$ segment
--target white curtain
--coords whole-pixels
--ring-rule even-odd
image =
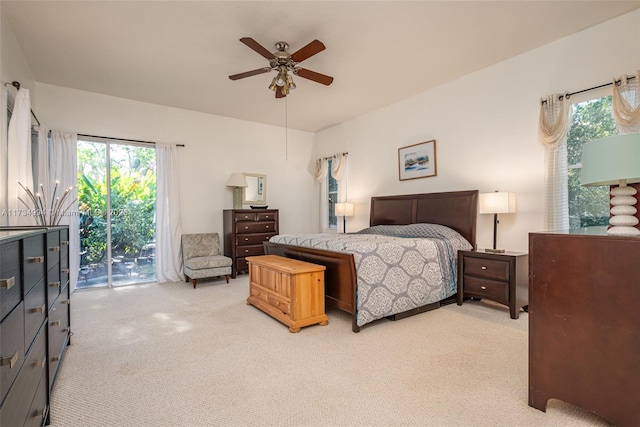
[[[324,158],[316,159],[316,167],[314,177],[316,181],[320,184],[320,225],[322,232],[328,231],[329,227],[328,202],[328,159]]]
[[[181,238],[182,233],[178,181],[178,169],[177,148],[174,144],[156,143],[156,162],[157,166],[156,179],[156,273],[157,283],[168,282],[183,281],[182,273]]]
[[[565,94],[554,94],[541,101],[541,106],[539,122],[539,136],[542,143],[545,147],[544,188],[544,230],[561,230],[569,228],[568,187],[567,142],[568,132],[571,126],[571,116],[572,108]]]
[[[348,156],[345,152],[332,156],[332,166],[331,171],[332,175],[338,184],[338,195],[337,202],[344,203],[342,202],[347,202],[348,172]],[[345,232],[344,227],[344,221],[338,221],[337,228],[338,232],[343,233]]]
[[[7,191],[8,225],[36,225],[35,220],[32,216],[28,215],[26,210],[33,208],[18,182],[33,191],[33,181],[31,147],[31,112],[29,90],[21,87],[17,93],[13,110],[8,129],[7,156]],[[26,202],[27,206],[20,202],[19,198]]]
[[[640,70],[636,70],[635,76],[622,75],[618,80],[614,78],[612,99],[613,117],[621,133],[627,133],[640,132]],[[618,87],[617,81],[620,82]]]
[[[79,237],[79,226],[77,192],[77,134],[63,131],[51,131],[50,142],[48,146],[49,158],[49,165],[48,174],[49,188],[45,193],[51,196],[54,186],[58,185],[58,194],[70,188],[70,192],[67,198],[69,202],[73,201],[65,215],[62,215],[59,225],[69,225],[69,260],[71,293],[75,289],[78,277],[80,252]],[[42,157],[39,152],[38,158]],[[65,207],[69,204],[65,203]]]

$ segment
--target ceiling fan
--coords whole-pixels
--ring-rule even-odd
[[[273,71],[279,73],[273,79],[268,89],[274,90],[276,98],[283,98],[293,90],[296,86],[289,72],[298,76],[304,78],[326,85],[330,85],[333,81],[333,77],[310,70],[304,68],[298,67],[299,63],[324,50],[325,46],[321,41],[314,40],[292,54],[288,53],[289,45],[285,42],[279,42],[275,43],[276,51],[272,53],[253,39],[249,37],[243,37],[239,41],[269,60],[269,66],[229,76],[230,80],[236,80]]]

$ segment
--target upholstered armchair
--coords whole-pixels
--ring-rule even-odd
[[[205,233],[203,234],[183,234],[181,240],[182,244],[183,266],[186,283],[191,279],[194,288],[196,289],[197,279],[213,277],[225,276],[227,284],[232,271],[232,259],[221,254],[220,245],[220,241],[218,233]]]

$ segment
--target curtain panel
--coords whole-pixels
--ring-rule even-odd
[[[80,248],[79,233],[77,179],[77,134],[63,131],[51,131],[48,143],[46,138],[40,138],[38,142],[44,141],[43,150],[48,151],[48,170],[38,165],[38,173],[48,184],[47,194],[51,194],[57,182],[58,189],[71,189],[66,200],[72,201],[66,213],[62,215],[59,224],[69,226],[69,260],[71,293],[75,289],[79,270],[79,256]],[[43,159],[38,146],[38,160]],[[44,133],[43,128],[39,131]]]
[[[181,252],[181,239],[182,231],[180,209],[180,203],[178,183],[178,156],[176,144],[156,143],[156,163],[157,167],[156,176],[156,278],[158,283],[167,282],[177,282],[183,280],[182,271],[183,266]]]
[[[320,208],[320,213],[319,217],[320,221],[320,230],[323,232],[329,231],[328,199],[328,159],[326,158],[316,159],[316,167],[314,177],[316,181],[320,184],[320,196],[319,194],[320,202],[319,204]]]
[[[640,132],[640,70],[636,70],[635,76],[622,75],[618,80],[614,78],[612,96],[612,115],[619,129],[620,133],[627,133]],[[620,82],[618,87],[618,81]]]
[[[539,138],[545,149],[544,184],[544,197],[543,224],[545,230],[560,230],[569,228],[568,185],[567,142],[567,137],[571,124],[571,115],[572,109],[566,94],[553,94],[542,100],[541,105],[539,123]]]
[[[7,214],[6,224],[16,226],[35,225],[33,217],[27,214],[31,206],[23,204],[19,199],[25,200],[27,196],[20,184],[29,189],[34,190],[33,180],[31,132],[31,112],[29,90],[21,87],[18,91],[15,100],[13,112],[8,126],[7,143]]]

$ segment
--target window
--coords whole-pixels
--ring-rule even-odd
[[[332,174],[332,159],[328,159],[328,170],[327,174],[328,180],[328,207],[329,229],[337,229],[337,219],[335,213],[335,205],[337,201],[338,197],[338,183]]]
[[[600,225],[608,225],[609,215],[609,186],[589,187],[584,187],[580,185],[582,147],[585,142],[610,136],[618,133],[615,122],[612,116],[612,96],[607,96],[573,104],[573,114],[572,125],[568,135],[567,144],[568,178],[569,210],[570,228],[576,228]]]

